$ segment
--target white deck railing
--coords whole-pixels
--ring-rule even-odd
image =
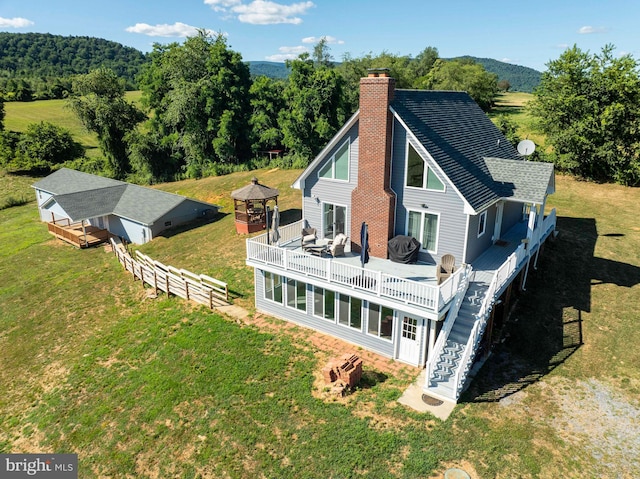
[[[442,329],[434,346],[426,365],[426,379],[425,384],[429,384],[434,372],[434,368],[438,361],[439,357],[443,351],[450,332],[457,317],[461,305],[468,287],[472,271],[471,265],[465,265],[460,269],[462,270],[461,279],[456,290],[455,301],[448,313],[443,324]]]
[[[278,245],[267,244],[267,233],[247,239],[247,260],[276,267],[282,270],[284,275],[289,271],[325,281],[326,283],[346,286],[395,301],[437,312],[450,302],[458,290],[464,268],[460,268],[440,286],[411,280],[368,268],[363,268],[342,262],[338,259],[320,257],[284,246],[300,239],[303,221],[279,228],[280,238]]]
[[[456,399],[462,391],[469,371],[473,362],[479,344],[483,334],[496,298],[496,294],[512,277],[520,268],[523,262],[529,260],[532,251],[555,230],[556,222],[556,212],[555,207],[543,221],[541,227],[535,230],[527,248],[522,243],[495,272],[476,316],[477,319],[473,327],[456,371],[455,380]]]

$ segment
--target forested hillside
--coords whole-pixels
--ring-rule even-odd
[[[142,65],[146,60],[146,56],[135,48],[127,47],[118,43],[98,38],[66,36],[36,33],[14,33],[0,32],[0,78],[64,77],[77,74],[84,74],[99,67],[111,68],[119,76],[133,83]]]
[[[477,63],[481,64],[488,71],[497,75],[499,80],[505,80],[509,82],[511,91],[518,91],[531,93],[540,83],[542,74],[537,70],[527,67],[499,61],[494,59],[486,58],[480,58],[469,56],[458,57],[464,59],[470,59]]]
[[[469,56],[464,56],[457,59],[469,59],[482,65],[486,71],[497,75],[499,80],[505,80],[509,82],[510,90],[531,93],[539,85],[541,77],[541,72],[531,68],[523,66],[511,64],[488,58],[480,58]],[[256,76],[263,75],[275,79],[282,79],[287,77],[290,72],[283,63],[256,61],[250,61],[249,64],[252,76]],[[338,61],[336,65],[341,64]]]

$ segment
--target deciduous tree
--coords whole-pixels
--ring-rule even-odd
[[[15,150],[15,158],[12,164],[15,169],[46,172],[67,161],[72,161],[84,155],[84,149],[80,144],[74,141],[70,132],[63,128],[48,122],[41,122],[28,125],[26,130],[20,137]]]
[[[335,70],[324,66],[316,67],[308,54],[303,54],[298,59],[286,62],[291,71],[288,82],[283,94],[286,106],[280,113],[278,122],[283,133],[283,142],[292,154],[298,157],[302,163],[308,163],[332,137],[342,125],[346,118],[343,99],[343,92],[344,80]]]
[[[435,90],[443,90],[466,91],[479,105],[485,111],[489,111],[494,104],[497,93],[497,76],[486,71],[482,65],[476,63],[469,59],[448,61],[440,59],[434,63],[433,67],[430,71],[417,86],[421,88],[425,88]]]
[[[282,147],[283,136],[278,124],[278,114],[284,109],[285,105],[283,97],[284,83],[264,76],[255,78],[250,89],[252,113],[250,120],[250,124],[252,129],[252,150],[256,153]]]
[[[217,164],[240,163],[248,160],[250,156],[250,136],[249,119],[250,113],[249,92],[251,81],[248,65],[242,61],[241,55],[229,48],[222,33],[213,37],[201,30],[198,35],[189,38],[181,45],[175,43],[168,46],[155,45],[152,60],[139,79],[143,94],[143,100],[155,117],[150,127],[158,133],[157,138],[169,138],[184,160],[184,167],[188,177],[199,177],[213,172]]]
[[[129,171],[130,167],[127,152],[127,143],[125,137],[139,123],[145,119],[145,115],[134,105],[126,101],[124,97],[124,81],[118,78],[112,70],[106,69],[98,69],[88,74],[77,77],[73,85],[73,95],[68,99],[68,104],[88,130],[97,134],[101,149],[106,158],[113,177],[120,179],[124,178]]]
[[[640,76],[638,62],[629,55],[618,57],[613,56],[614,46],[606,45],[598,55],[584,52],[575,46],[566,50],[557,60],[549,62],[547,71],[543,73],[542,81],[531,104],[531,110],[553,149],[553,160],[559,168],[592,180],[603,181],[614,181],[627,185],[640,185]]]

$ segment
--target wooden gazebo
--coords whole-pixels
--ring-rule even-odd
[[[267,219],[267,203],[272,200],[277,204],[278,190],[259,184],[258,180],[255,176],[249,185],[233,191],[231,195],[234,200],[235,221],[237,233],[244,234],[260,231],[266,229]]]

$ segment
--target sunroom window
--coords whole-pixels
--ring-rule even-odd
[[[264,275],[265,297],[267,299],[279,303],[283,303],[283,298],[282,277],[276,274],[269,272],[265,272]]]
[[[302,282],[293,279],[287,278],[287,306],[303,311],[306,311],[306,284]]]
[[[369,303],[368,310],[368,333],[381,338],[391,340],[392,338],[393,325],[394,311],[390,308],[373,303]]]
[[[319,171],[319,177],[321,178],[348,181],[349,177],[349,141],[347,140],[325,164]]]
[[[339,294],[338,305],[338,323],[356,329],[360,330],[362,323],[361,309],[362,305],[362,300],[358,298],[348,296],[343,294]]]
[[[407,163],[406,186],[438,191],[444,191],[445,187],[432,169],[427,166],[425,162],[412,145],[408,142]]]

